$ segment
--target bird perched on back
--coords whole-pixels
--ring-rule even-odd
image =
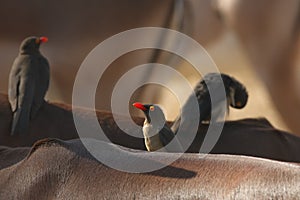
[[[170,128],[166,125],[166,121],[165,116],[162,110],[158,105],[150,104],[142,104],[137,102],[132,105],[141,110],[142,110],[145,115],[145,119],[143,127],[143,133],[144,137],[145,145],[148,151],[156,151],[160,149],[162,149],[168,152],[182,152],[182,148],[181,145],[176,138],[175,135]]]
[[[48,37],[29,37],[24,39],[20,46],[19,53],[14,62],[11,69],[9,77],[9,82],[8,95],[13,114],[13,119],[11,131],[11,135],[19,134],[23,133],[24,134],[28,133],[30,119],[34,118],[38,112],[41,106],[45,102],[44,98],[49,86],[50,73],[49,70],[49,64],[47,60],[40,52],[39,48],[40,44],[44,43],[48,41]]]
[[[246,88],[238,81],[232,77],[225,74],[211,73],[205,75],[203,79],[195,86],[194,90],[198,103],[200,115],[200,122],[209,120],[212,112],[211,103],[211,98],[209,93],[208,84],[212,92],[216,92],[218,95],[218,90],[222,90],[222,84],[224,84],[226,99],[221,95],[217,97],[217,104],[221,104],[222,102],[227,101],[227,110],[229,110],[229,106],[238,109],[242,109],[247,103],[248,98],[248,94]],[[190,113],[191,109],[195,109],[193,104],[191,106],[191,102],[192,94],[188,99],[184,105],[182,109],[182,117],[180,114],[175,120],[171,128],[175,134],[179,127],[181,121],[185,120],[184,116]],[[189,123],[185,121],[187,128]]]

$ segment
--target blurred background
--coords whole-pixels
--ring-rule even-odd
[[[278,88],[285,84],[289,79],[296,80],[299,74],[294,64],[287,62],[294,58],[297,62],[296,50],[298,34],[299,0],[267,0],[258,1],[246,0],[102,0],[67,0],[58,2],[45,0],[41,1],[30,0],[26,1],[0,1],[0,91],[6,94],[10,68],[18,52],[19,45],[24,38],[32,35],[49,37],[49,42],[41,46],[41,52],[49,60],[51,69],[51,82],[47,97],[48,101],[71,103],[72,88],[77,71],[87,54],[98,44],[113,35],[129,29],[149,26],[170,28],[185,33],[203,45],[218,67],[221,72],[226,73],[234,77],[245,85],[249,93],[249,103],[243,110],[231,110],[229,118],[231,120],[249,117],[266,117],[275,127],[286,130],[293,129],[294,133],[300,133],[300,128],[294,125],[288,126],[285,122],[299,120],[297,102],[293,98],[298,95],[297,90],[288,86],[281,89],[279,94],[269,89]],[[193,70],[190,64],[175,55],[165,52],[149,49],[144,49],[124,54],[111,64],[101,79],[98,87],[96,99],[96,108],[109,110],[112,90],[119,78],[130,69],[135,66],[153,61],[169,65],[181,72],[194,85],[200,80],[201,76]],[[130,100],[137,101],[159,103],[164,107],[168,119],[173,120],[179,113],[179,105],[174,95],[167,89],[155,85],[138,88]],[[273,71],[285,76],[276,79],[280,84],[272,80]],[[164,77],[172,84],[177,84],[171,77]],[[150,72],[143,77],[136,78],[145,78],[156,73]],[[276,94],[281,101],[274,104]],[[156,41],[169,40],[163,36]],[[129,102],[128,107],[135,113]],[[120,43],[113,47],[117,49]],[[295,111],[289,115],[291,110]]]

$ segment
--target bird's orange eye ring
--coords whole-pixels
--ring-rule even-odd
[[[35,43],[38,44],[40,43],[40,39],[38,38],[36,38]]]
[[[150,111],[154,111],[155,109],[155,107],[154,106],[150,106]]]

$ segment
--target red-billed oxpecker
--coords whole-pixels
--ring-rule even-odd
[[[229,106],[234,107],[232,108],[240,109],[244,108],[247,103],[248,98],[248,94],[246,89],[243,84],[238,81],[232,77],[225,74],[211,73],[205,75],[203,79],[195,86],[194,91],[198,102],[200,115],[200,122],[206,121],[210,120],[211,114],[214,110],[215,111],[222,102],[227,101],[226,103],[227,107],[227,111],[229,111]],[[188,99],[184,105],[182,109],[182,115],[179,115],[174,122],[173,126],[171,128],[175,134],[177,133],[181,119],[185,124],[185,126],[189,127],[189,122],[185,120],[184,116],[189,115],[190,111],[196,109],[192,103],[192,94]],[[217,95],[217,108],[212,109],[210,92],[215,92]],[[226,96],[222,96],[219,91],[222,89],[222,83],[224,86]],[[210,89],[208,89],[208,84]]]
[[[9,78],[9,88],[8,90],[9,100],[13,113],[13,120],[11,130],[11,135],[20,134],[24,134],[28,133],[30,119],[34,118],[39,110],[39,109],[44,102],[44,98],[49,86],[49,81],[50,75],[49,68],[49,64],[47,60],[40,52],[39,48],[41,44],[48,41],[48,37],[36,37],[32,36],[27,38],[21,43],[18,55],[13,63]]]
[[[145,145],[147,150],[150,151],[156,151],[161,149],[162,151],[171,152],[182,152],[182,148],[181,145],[170,128],[166,125],[166,121],[165,116],[162,110],[158,105],[150,104],[142,104],[137,102],[132,105],[141,110],[142,110],[145,115],[145,119],[143,127],[143,132]]]

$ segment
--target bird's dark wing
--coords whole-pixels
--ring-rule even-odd
[[[35,88],[36,88],[35,81],[36,76],[34,71],[32,67],[37,62],[33,59],[28,57],[27,61],[24,62],[22,68],[20,72],[20,80],[19,82],[17,92],[18,90],[18,106],[22,107],[23,109],[26,105],[26,108],[30,109],[31,106],[33,101]]]
[[[14,113],[20,106],[21,105],[25,103],[27,105],[32,103],[32,99],[34,95],[33,90],[34,92],[35,84],[34,85],[35,80],[34,71],[33,72],[32,66],[36,63],[35,59],[31,56],[25,55],[27,56],[18,56],[15,60],[12,67],[9,77],[9,99],[12,109]]]
[[[11,92],[15,95],[15,102],[16,103],[11,106],[15,109],[14,112],[12,127],[11,132],[12,135],[19,134],[23,133],[24,134],[28,132],[29,126],[29,120],[30,112],[34,96],[35,85],[35,81],[34,70],[32,70],[32,65],[36,62],[29,56],[25,56],[18,59],[20,60],[17,63],[20,65],[13,66],[12,74],[16,67],[18,72],[19,73],[11,75],[10,84],[10,88],[16,89],[16,93]],[[14,98],[12,95],[11,98],[12,100]]]
[[[48,60],[42,56],[38,58],[36,72],[36,85],[34,99],[32,108],[31,113],[31,118],[34,118],[36,115],[39,109],[44,102],[44,99],[49,86],[50,73]]]
[[[175,135],[170,128],[166,125],[160,130],[159,135],[161,142],[165,148],[168,152],[182,152],[182,146],[179,141],[175,138],[174,139]],[[172,142],[170,145],[169,143],[172,141]],[[167,148],[166,146],[169,144],[169,145]]]
[[[18,88],[20,84],[20,71],[21,69],[19,65],[19,62],[16,60],[13,64],[12,68],[10,72],[9,79],[8,96],[9,101],[12,109],[12,112],[14,112],[17,110],[18,106],[18,96],[19,92]]]
[[[23,79],[21,75],[20,82],[18,88],[17,107],[17,108],[14,112],[12,125],[11,132],[12,135],[25,134],[27,134],[29,129],[29,124],[30,112],[32,104],[34,92],[34,80],[33,80],[31,75],[29,75]]]

